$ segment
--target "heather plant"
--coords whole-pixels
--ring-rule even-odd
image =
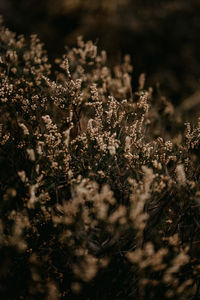
[[[55,73],[51,72],[47,54],[37,36],[33,35],[26,41],[23,36],[17,36],[1,24],[0,31],[0,160],[1,164],[0,179],[0,254],[1,259],[0,278],[0,294],[3,299],[196,299],[199,295],[200,266],[199,257],[199,203],[200,199],[199,172],[199,157],[200,125],[198,119],[195,126],[189,123],[180,125],[180,117],[172,105],[164,96],[156,97],[152,88],[145,88],[145,75],[141,74],[136,92],[132,87],[132,73],[133,69],[129,56],[125,56],[124,61],[112,69],[108,67],[105,51],[99,52],[97,46],[90,41],[86,42],[79,36],[76,48],[69,49],[63,56],[55,61]],[[169,131],[169,123],[173,129]]]
[[[42,41],[45,41],[50,61],[57,56],[60,56],[65,45],[73,46],[77,36],[82,35],[87,39],[99,40],[98,46],[107,49],[109,60],[109,64],[116,64],[122,53],[130,53],[134,58],[134,75],[135,79],[144,71],[148,74],[147,79],[148,85],[155,85],[158,83],[167,96],[172,100],[173,104],[179,104],[185,99],[191,96],[197,99],[196,105],[194,105],[195,101],[190,101],[193,103],[195,112],[198,108],[199,90],[199,57],[198,53],[199,47],[199,0],[153,0],[149,1],[133,0],[86,0],[82,1],[78,0],[31,0],[27,1],[23,0],[19,1],[13,0],[0,0],[0,10],[4,17],[7,26],[19,33],[23,32],[27,35],[34,33],[38,34]],[[135,90],[137,80],[134,80],[133,85]],[[191,119],[194,115],[190,114]]]

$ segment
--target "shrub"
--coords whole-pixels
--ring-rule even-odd
[[[36,35],[32,35],[27,42],[23,36],[17,36],[1,24],[0,33],[0,125],[1,196],[0,209],[0,251],[1,257],[0,282],[0,294],[2,299],[181,299],[191,299],[199,295],[199,201],[199,155],[200,123],[193,127],[188,122],[183,131],[172,104],[163,97],[155,97],[152,88],[144,89],[145,81],[144,75],[139,76],[138,91],[133,91],[131,83],[132,68],[129,55],[121,64],[112,69],[107,66],[105,50],[99,53],[97,47],[90,41],[86,42],[80,37],[77,42],[77,47],[70,50],[55,62],[57,66],[53,75],[45,50]]]

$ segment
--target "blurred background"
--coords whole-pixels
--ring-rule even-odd
[[[91,39],[96,42],[100,49],[105,49],[108,54],[108,61],[112,66],[120,62],[124,54],[128,53],[131,55],[134,68],[133,81],[133,86],[137,88],[138,76],[142,73],[146,73],[147,82],[146,86],[152,85],[158,87],[165,96],[175,104],[184,106],[190,110],[200,104],[200,52],[200,0],[194,0],[27,0],[0,0],[0,12],[3,16],[5,24],[13,31],[27,35],[37,33],[39,37],[45,44],[51,63],[57,57],[64,53],[66,45],[71,46],[75,45],[77,36],[83,35],[86,40]]]

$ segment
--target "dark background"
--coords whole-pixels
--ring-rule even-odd
[[[134,67],[133,86],[137,86],[139,74],[145,72],[147,79],[146,85],[159,86],[163,94],[167,96],[177,106],[190,96],[195,94],[199,90],[200,76],[200,1],[196,0],[101,0],[0,0],[0,12],[3,16],[5,24],[12,30],[18,33],[28,35],[36,32],[45,44],[51,62],[65,51],[65,45],[72,46],[76,44],[76,36],[83,35],[85,39],[92,39],[99,47],[107,50],[109,61],[111,65],[119,63],[123,55],[127,53],[131,54]]]

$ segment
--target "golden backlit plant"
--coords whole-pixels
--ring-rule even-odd
[[[199,158],[200,124],[194,126],[188,123],[181,125],[172,104],[163,97],[156,97],[152,88],[145,88],[145,74],[140,75],[137,91],[132,90],[132,67],[129,55],[124,57],[124,61],[112,69],[107,64],[105,51],[99,52],[97,46],[90,41],[85,42],[81,36],[77,39],[77,47],[66,52],[62,58],[56,59],[53,71],[43,46],[34,34],[28,40],[11,32],[1,22],[0,33],[0,154],[0,257],[1,261],[0,276],[0,294],[2,299],[155,299],[193,299],[199,295],[200,266],[199,255],[199,233],[200,177]],[[168,129],[169,121],[173,128],[173,132]]]

